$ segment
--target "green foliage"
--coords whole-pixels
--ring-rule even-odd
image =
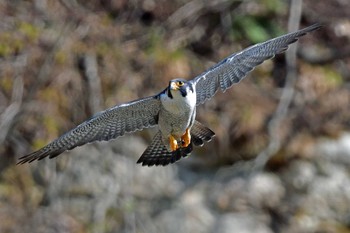
[[[336,87],[341,86],[343,84],[343,80],[342,76],[331,67],[329,66],[325,66],[321,68],[323,69],[322,70],[325,75],[325,80],[329,86]]]
[[[6,75],[2,74],[1,73],[0,86],[0,87],[4,89],[6,92],[10,93],[12,89],[13,85],[13,79],[9,76],[5,74]]]
[[[268,12],[273,13],[279,13],[285,9],[286,9],[286,1],[276,0],[261,0],[263,6],[265,6],[268,11]]]
[[[275,0],[261,0],[259,5],[252,3],[254,10],[250,11],[249,14],[232,14],[233,24],[233,31],[231,32],[232,36],[236,39],[249,40],[252,44],[262,42],[276,36],[283,34],[285,31],[281,29],[278,23],[274,18],[278,18],[281,13],[286,9],[287,9],[285,1]]]
[[[157,62],[161,64],[166,64],[170,61],[178,59],[184,56],[183,50],[179,49],[171,49],[166,46],[166,38],[165,40],[163,33],[159,30],[155,29],[150,31],[149,36],[148,44],[146,50],[145,50],[148,55],[152,56],[155,60]]]
[[[16,53],[17,52],[23,49],[25,43],[23,40],[23,38],[19,38],[19,37],[10,32],[5,32],[0,34],[0,57],[6,57]]]
[[[38,38],[39,34],[39,29],[35,26],[32,24],[25,22],[20,22],[18,25],[18,30],[31,42],[35,41]]]
[[[36,139],[34,140],[33,141],[33,150],[37,150],[45,146],[46,144],[47,146],[48,141],[44,139]]]
[[[29,23],[25,22],[21,21],[23,22],[18,22],[15,27],[11,30],[4,32],[0,33],[0,57],[5,57],[13,55],[20,52],[22,50],[31,43],[35,43],[38,38],[40,33],[40,30],[35,26]]]
[[[268,33],[265,27],[262,26],[257,19],[249,18],[247,18],[241,21],[242,25],[245,30],[245,34],[247,35],[248,39],[254,43],[256,43],[267,40],[269,37]]]
[[[233,23],[234,27],[234,31],[232,33],[233,37],[238,39],[249,40],[253,44],[259,43],[267,40],[271,38],[282,34],[284,32],[280,28],[276,22],[273,22],[265,18],[261,17],[248,16],[246,17],[240,16],[236,16]]]
[[[54,59],[55,59],[55,63],[63,65],[64,63],[65,65],[68,59],[68,55],[69,54],[65,53],[66,52],[62,50],[58,50],[55,54]]]
[[[0,8],[4,25],[0,34],[0,59],[5,60],[0,75],[0,89],[10,101],[14,75],[18,65],[14,63],[18,54],[25,54],[27,58],[20,73],[24,77],[23,109],[30,121],[17,118],[0,152],[7,156],[0,156],[4,161],[11,155],[13,160],[44,146],[66,129],[81,122],[88,112],[85,81],[80,75],[76,61],[79,57],[90,53],[98,57],[98,74],[101,80],[103,101],[109,107],[130,99],[157,93],[174,77],[192,78],[191,74],[199,74],[215,62],[237,50],[237,45],[245,47],[286,33],[289,1],[271,0],[249,1],[232,1],[212,7],[216,1],[202,2],[208,7],[192,6],[184,1],[158,1],[154,4],[137,4],[133,1],[84,1],[80,0],[64,7],[59,1],[47,1],[39,6],[26,1],[4,1]],[[183,175],[178,178],[177,164],[167,168],[150,169],[134,165],[136,155],[130,154],[144,149],[142,142],[137,140],[116,145],[112,142],[98,144],[99,157],[96,161],[92,150],[81,148],[61,156],[67,160],[40,162],[21,166],[9,165],[8,169],[2,171],[0,187],[1,208],[0,223],[0,232],[48,232],[44,226],[67,232],[119,232],[128,230],[129,224],[134,224],[133,232],[163,232],[159,226],[188,219],[184,225],[194,226],[191,232],[196,232],[195,226],[203,226],[207,222],[221,222],[221,216],[239,213],[231,199],[232,195],[239,197],[239,205],[253,203],[255,209],[263,215],[268,215],[270,210],[280,213],[279,206],[292,213],[285,220],[291,224],[276,224],[277,229],[282,232],[295,228],[295,211],[304,203],[304,198],[290,204],[280,199],[275,206],[260,205],[252,195],[247,196],[228,186],[243,186],[245,191],[255,187],[251,179],[244,180],[235,166],[231,167],[232,161],[254,157],[265,148],[270,139],[267,134],[268,125],[278,103],[281,90],[273,85],[272,70],[276,68],[274,60],[259,67],[242,83],[198,108],[198,118],[217,133],[218,137],[200,150],[194,150],[190,164],[179,163]],[[304,148],[320,139],[319,133],[347,130],[349,115],[347,110],[349,93],[335,63],[323,66],[305,65],[305,60],[299,59],[300,76],[297,81],[298,92],[287,116],[278,130],[283,147],[278,153],[280,161],[266,167],[266,171],[272,171],[281,179],[280,190],[294,190],[290,176],[296,173],[292,163],[300,158],[306,161],[313,179],[318,181],[317,168],[319,161],[312,165],[314,158]],[[187,43],[206,43],[210,54],[198,55],[196,50],[178,46],[180,42]],[[182,14],[183,19],[170,27],[166,21],[171,15],[184,10],[194,10],[192,14]],[[92,178],[102,182],[101,186],[88,187],[76,185],[82,177]],[[114,178],[120,193],[101,193],[110,183],[110,178]],[[21,230],[3,231],[1,227],[5,221],[3,215]],[[314,33],[304,38],[301,43],[320,40]],[[198,203],[204,218],[187,206]],[[335,35],[327,35],[327,41],[334,41],[334,46],[341,44]],[[84,153],[86,163],[75,163],[80,153]],[[149,26],[141,23],[145,14],[152,22]],[[198,180],[199,184],[189,187],[185,181],[186,177],[190,182]],[[309,9],[326,17],[321,8]],[[304,15],[305,25],[315,18]],[[82,225],[84,230],[69,228],[75,224]],[[202,30],[206,33],[198,39],[198,35],[194,30]],[[117,167],[111,166],[111,160],[119,162]],[[11,213],[18,213],[18,219],[12,217]],[[149,130],[144,130],[143,135],[149,136]],[[336,208],[332,207],[331,215],[336,213]],[[271,170],[272,165],[281,169]],[[192,32],[183,37],[183,32]],[[203,151],[202,156],[195,155]]]

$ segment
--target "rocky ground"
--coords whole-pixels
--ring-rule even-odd
[[[112,144],[88,145],[66,154],[68,158],[59,159],[58,163],[47,161],[31,165],[33,179],[22,180],[24,193],[18,201],[18,194],[14,194],[1,204],[2,232],[171,232],[217,232],[221,233],[232,232],[349,232],[350,194],[349,164],[350,160],[349,135],[343,135],[340,140],[321,141],[310,159],[295,159],[277,171],[255,172],[249,162],[241,162],[234,165],[213,169],[199,169],[195,161],[196,153],[173,166],[163,167],[141,167],[135,164],[135,160],[146,144],[137,137],[126,137]],[[6,180],[13,180],[10,186],[6,185],[7,191],[15,192],[18,180],[9,170],[4,176]],[[120,150],[123,144],[133,142],[136,147]],[[30,183],[38,184],[35,189]],[[2,189],[2,196],[6,190]]]

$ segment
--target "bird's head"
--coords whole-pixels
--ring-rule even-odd
[[[168,95],[171,99],[174,95],[178,95],[180,94],[184,97],[186,97],[189,92],[194,92],[192,83],[183,79],[174,79],[169,82],[168,91]]]

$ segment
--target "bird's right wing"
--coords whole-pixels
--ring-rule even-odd
[[[31,162],[35,160],[40,160],[48,156],[52,158],[57,156],[63,152],[88,143],[95,141],[109,140],[123,135],[127,132],[132,132],[156,125],[158,122],[158,115],[160,108],[160,101],[157,95],[141,99],[117,106],[111,108],[96,114],[91,119],[84,122],[53,141],[39,150],[20,158],[18,164],[22,164],[27,162]]]
[[[302,36],[321,27],[318,23],[295,32],[290,33],[247,48],[240,52],[233,54],[212,67],[192,80],[196,87],[197,99],[197,105],[204,103],[207,100],[213,97],[220,88],[223,92],[234,84],[239,82],[252,70],[258,65],[274,56],[287,50],[289,45],[297,41]]]

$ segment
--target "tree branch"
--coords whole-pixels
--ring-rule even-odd
[[[294,88],[297,76],[296,62],[297,54],[297,49],[296,45],[292,45],[289,50],[286,54],[287,74],[286,79],[286,84],[284,88],[278,105],[273,117],[268,125],[268,132],[270,139],[268,146],[258,155],[254,161],[253,171],[258,172],[262,170],[265,166],[268,161],[280,148],[282,143],[279,133],[279,129],[283,120],[285,119],[288,112],[288,109],[293,99],[294,93]],[[290,14],[288,24],[288,31],[296,31],[298,28],[300,22],[302,10],[302,0],[291,0]]]

